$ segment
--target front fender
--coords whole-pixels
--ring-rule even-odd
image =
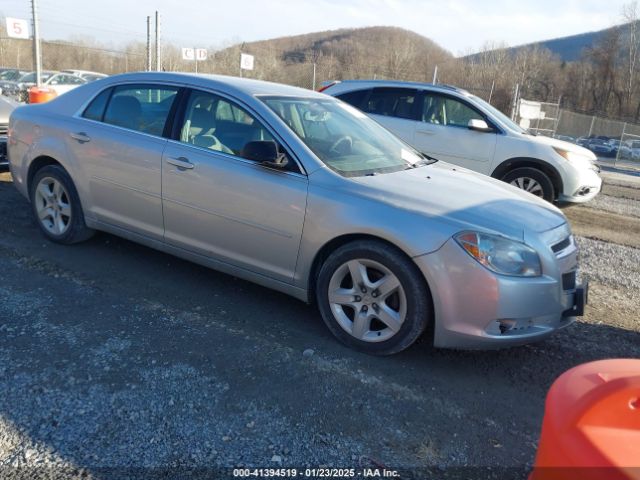
[[[410,257],[414,257],[436,251],[460,229],[457,225],[435,217],[426,218],[418,213],[399,209],[382,202],[356,195],[352,192],[330,189],[310,183],[305,221],[296,271],[294,279],[295,285],[303,289],[308,289],[315,258],[323,248],[335,239],[346,236],[358,235],[378,238],[397,247]]]

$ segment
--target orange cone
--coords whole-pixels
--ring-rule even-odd
[[[553,384],[547,397],[541,436],[534,469],[529,480],[581,479],[640,480],[640,360],[632,359],[598,361],[581,365],[562,374]]]
[[[34,86],[29,89],[29,103],[31,104],[48,102],[57,96],[57,94],[55,90],[45,87],[40,87]]]

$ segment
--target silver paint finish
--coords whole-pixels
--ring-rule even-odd
[[[325,246],[340,238],[374,237],[394,245],[416,261],[434,296],[436,342],[438,346],[484,347],[525,342],[544,336],[571,321],[560,316],[573,300],[573,292],[562,292],[561,275],[577,266],[575,245],[556,256],[550,247],[571,234],[564,215],[553,206],[511,186],[442,162],[395,173],[364,177],[345,178],[327,168],[259,97],[264,94],[330,98],[316,92],[246,79],[166,73],[140,73],[110,77],[80,87],[46,104],[18,108],[10,119],[15,139],[9,146],[10,163],[17,189],[27,197],[27,176],[31,162],[44,155],[55,159],[68,171],[77,188],[88,227],[104,230],[306,300],[316,295],[308,290],[316,258]],[[272,131],[299,164],[303,174],[273,170],[233,156],[84,119],[79,115],[94,96],[109,86],[125,83],[157,83],[191,87],[216,92],[240,104]],[[543,265],[543,276],[531,279],[509,278],[491,273],[466,254],[451,238],[463,230],[477,230],[523,241],[538,251]],[[497,319],[512,319],[523,328],[502,335],[495,329]],[[168,160],[185,158],[194,168],[186,168]]]

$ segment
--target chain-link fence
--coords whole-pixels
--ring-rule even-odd
[[[578,144],[592,150],[598,157],[600,163],[618,167],[640,168],[640,125],[628,122],[575,112],[561,108],[558,103],[537,102],[520,99],[518,105],[516,119],[521,126],[537,134],[548,136]]]

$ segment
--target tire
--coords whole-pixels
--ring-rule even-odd
[[[48,165],[37,171],[30,185],[30,198],[33,212],[39,228],[48,239],[54,242],[67,245],[82,242],[94,235],[95,231],[86,226],[80,201],[74,184],[67,172],[60,165]]]
[[[521,167],[508,172],[503,176],[502,181],[533,194],[549,202],[555,201],[555,192],[553,184],[549,177],[545,173],[538,169],[530,167]]]
[[[392,246],[377,241],[361,240],[344,245],[333,252],[322,265],[316,284],[316,298],[323,320],[333,335],[346,345],[362,352],[375,355],[391,355],[406,349],[418,339],[433,318],[433,310],[431,296],[423,276],[411,259]],[[362,281],[354,282],[353,270]],[[356,324],[355,319],[361,320]]]

